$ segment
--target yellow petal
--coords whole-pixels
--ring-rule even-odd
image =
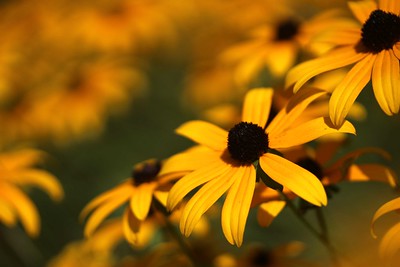
[[[255,170],[253,166],[239,167],[231,178],[234,182],[229,190],[223,206],[221,218],[222,227],[224,235],[230,243],[239,247],[242,245],[245,227],[255,187],[256,175]]]
[[[161,191],[158,190],[154,191],[154,196],[165,208],[167,204],[167,200],[169,193],[168,191]]]
[[[271,201],[264,203],[262,203],[258,209],[257,214],[257,219],[260,226],[264,227],[268,227],[281,211],[282,211],[286,204],[285,201],[277,200],[273,201]]]
[[[298,44],[297,44],[292,41],[287,41],[289,42],[284,42],[272,43],[266,48],[268,52],[265,57],[266,64],[271,72],[274,76],[281,77],[286,74],[289,68],[293,66],[296,60],[299,48]],[[272,53],[269,51],[273,51]]]
[[[378,164],[374,164],[353,164],[349,167],[347,176],[346,178],[350,181],[377,181],[381,182],[390,183],[394,187],[397,177],[393,170],[383,165]]]
[[[92,249],[96,251],[101,251],[105,253],[109,252],[114,249],[116,245],[120,242],[123,237],[122,222],[121,218],[113,219],[106,222],[102,228],[97,231],[95,235],[94,235],[89,239],[87,241]]]
[[[273,90],[272,88],[259,88],[250,90],[246,95],[243,106],[242,117],[242,121],[247,122],[251,122],[256,124],[263,128],[264,128],[268,118],[272,104]]]
[[[399,59],[397,59],[392,50],[382,50],[376,57],[375,63],[373,67],[372,76],[372,83],[375,96],[381,108],[387,115],[391,115],[399,113],[400,103],[400,76]]]
[[[37,209],[31,200],[21,191],[16,187],[3,183],[1,186],[1,191],[3,199],[9,203],[11,207],[15,210],[15,212],[20,219],[22,224],[24,227],[28,235],[32,237],[36,237],[39,233],[40,229],[40,221]]]
[[[180,222],[180,230],[185,236],[189,236],[200,219],[203,214],[228,190],[234,181],[233,176],[237,170],[231,167],[228,171],[216,178],[210,181],[203,186],[201,188],[188,202],[184,208]]]
[[[190,121],[183,124],[175,130],[177,133],[188,138],[197,143],[208,147],[215,150],[222,151],[227,147],[227,142],[228,132],[213,124],[203,121],[195,120],[197,121]]]
[[[394,256],[399,252],[400,248],[400,223],[397,223],[393,226],[392,226],[384,236],[379,246],[379,254],[381,258],[383,261],[385,267],[396,266],[397,264],[394,260]]]
[[[157,185],[156,183],[144,183],[138,186],[137,186],[134,192],[131,197],[130,202],[130,207],[133,213],[139,220],[143,220],[147,217],[151,204],[154,190]]]
[[[360,60],[366,56],[364,53],[357,52],[355,47],[351,46],[346,46],[344,47],[338,48],[330,52],[326,55],[319,58],[304,62],[296,66],[289,71],[286,79],[286,83],[285,88],[295,84],[293,89],[296,93],[309,79],[322,73],[328,71],[343,67],[354,63]]]
[[[128,180],[124,182],[116,187],[103,193],[92,200],[84,207],[80,214],[80,220],[83,220],[91,211],[104,202],[105,202],[109,199],[119,195],[125,195],[128,199],[134,189],[134,187],[131,180],[129,178]]]
[[[349,7],[354,15],[361,23],[362,25],[369,17],[371,12],[377,9],[377,4],[375,1],[371,0],[364,0],[362,1],[349,1],[348,3]]]
[[[400,210],[400,197],[399,197],[388,202],[383,205],[377,210],[373,216],[371,223],[371,233],[374,238],[376,238],[376,236],[374,228],[377,218],[378,219],[382,216],[388,213],[393,211]]]
[[[310,172],[291,162],[279,156],[269,153],[265,153],[259,160],[261,167],[267,175],[280,184],[287,188],[300,197],[313,204],[319,206],[327,204],[327,197],[321,181]]]
[[[6,225],[8,227],[14,226],[16,223],[16,215],[13,209],[8,202],[0,198],[0,221]]]
[[[17,183],[23,185],[34,185],[42,189],[55,201],[59,201],[63,198],[64,194],[63,190],[61,185],[56,178],[56,177],[45,171],[37,170],[33,169],[24,170],[13,172],[12,179]]]
[[[340,126],[344,120],[354,102],[362,90],[367,84],[370,81],[372,68],[375,60],[375,56],[371,54],[363,59],[354,66],[339,85],[335,89],[330,99],[329,104],[329,111],[332,122],[335,126]]]
[[[132,213],[129,208],[130,207],[126,208],[123,215],[122,222],[123,233],[125,238],[128,242],[129,243],[135,245],[138,243],[138,237],[137,235],[140,229],[140,228],[142,221],[138,220]]]
[[[193,172],[187,175],[182,178],[171,188],[167,201],[167,209],[171,210],[175,208],[175,207],[187,194],[197,187],[229,171],[230,166],[224,163],[220,162],[215,162],[212,164],[208,165]]]
[[[379,9],[389,12],[391,12],[395,14],[399,14],[400,12],[400,1],[388,0],[379,0]]]
[[[328,94],[324,91],[319,89],[313,88],[305,88],[300,91],[293,96],[291,98],[287,104],[275,117],[269,124],[266,130],[269,134],[278,135],[287,128],[289,128],[298,118],[302,113],[309,105],[313,101],[322,96]]]
[[[91,236],[96,229],[106,217],[119,207],[125,202],[129,199],[129,195],[115,195],[105,203],[104,203],[100,206],[92,213],[87,222],[84,229],[84,233],[85,237],[87,237]]]
[[[165,174],[169,173],[185,171],[192,171],[197,169],[203,166],[209,165],[211,163],[215,161],[215,159],[220,157],[220,152],[216,152],[216,151],[204,146],[196,146],[191,149],[174,155],[164,161],[162,165],[162,169],[160,171],[159,176],[165,175]]]
[[[253,80],[264,66],[264,60],[266,52],[263,48],[262,50],[256,51],[252,51],[252,53],[248,55],[242,60],[240,62],[235,69],[234,78],[238,86],[244,86],[246,85]]]
[[[283,148],[288,148],[306,143],[328,134],[341,133],[348,133],[355,134],[355,128],[350,122],[346,121],[338,129],[334,127],[328,118],[324,118],[320,117],[306,122],[294,128],[292,128],[284,132],[277,136],[271,133],[269,136],[269,147],[274,149]]]

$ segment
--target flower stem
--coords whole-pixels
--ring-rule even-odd
[[[285,194],[280,191],[278,191],[286,203],[287,205],[293,212],[296,216],[309,230],[313,235],[317,237],[320,242],[326,247],[331,257],[334,266],[338,266],[338,261],[336,249],[334,248],[327,237],[327,230],[326,223],[323,217],[323,215],[321,212],[318,216],[318,211],[317,214],[318,222],[319,222],[322,232],[322,233],[319,232],[304,218],[303,213],[300,212],[293,203]],[[319,217],[322,216],[321,218]]]

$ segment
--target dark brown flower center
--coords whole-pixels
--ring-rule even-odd
[[[145,161],[135,165],[132,174],[132,178],[134,181],[135,185],[139,185],[143,183],[150,182],[154,180],[158,174],[161,168],[161,162],[158,160],[154,159],[150,159],[150,160]]]
[[[250,164],[257,160],[262,155],[267,152],[269,143],[268,136],[265,132],[263,128],[255,124],[247,122],[240,122],[233,127],[229,132],[228,137],[228,150],[230,155],[233,159],[238,161],[242,165]]]
[[[369,52],[374,53],[378,53],[384,50],[392,48],[396,43],[400,41],[400,16],[395,14],[378,9],[372,12],[369,17],[364,24],[362,28],[361,41],[363,45],[367,48]]]
[[[299,23],[293,20],[284,20],[278,24],[276,31],[276,37],[275,35],[276,40],[281,41],[290,40],[298,33],[299,29]]]
[[[305,157],[303,158],[302,158],[296,162],[299,166],[307,170],[313,174],[319,179],[321,180],[323,177],[324,176],[322,168],[318,162],[317,162],[313,159],[309,157]]]

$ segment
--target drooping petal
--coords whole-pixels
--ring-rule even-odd
[[[329,104],[329,111],[332,122],[335,126],[340,126],[344,120],[354,102],[362,90],[367,84],[370,81],[372,68],[375,60],[375,55],[370,54],[363,59],[354,66],[349,72],[343,80],[335,89],[330,99]]]
[[[6,226],[10,227],[16,224],[16,216],[15,212],[8,202],[0,198],[0,221],[6,225]]]
[[[382,216],[388,213],[393,211],[400,210],[400,197],[398,197],[388,202],[383,205],[377,210],[373,216],[371,223],[371,233],[374,238],[376,238],[377,237],[375,233],[374,227],[377,220],[378,219]]]
[[[399,1],[387,0],[379,0],[379,9],[396,14],[399,14],[400,12],[400,3]]]
[[[36,237],[39,233],[40,229],[40,221],[37,209],[33,203],[21,190],[16,187],[9,185],[5,183],[1,183],[1,188],[2,198],[9,203],[11,207],[15,210],[16,215],[20,218],[22,224],[28,235],[32,237]]]
[[[294,84],[293,92],[297,92],[309,79],[322,73],[328,71],[343,67],[354,63],[360,60],[366,56],[366,54],[358,52],[355,47],[351,46],[345,46],[333,50],[326,55],[319,58],[307,61],[296,66],[289,71],[286,78],[285,89]]]
[[[277,182],[287,188],[300,197],[317,206],[326,205],[327,203],[327,196],[321,181],[314,175],[310,172],[295,164],[279,156],[270,153],[266,153],[260,158],[259,162],[264,172]]]
[[[377,181],[392,184],[390,185],[394,186],[397,179],[396,175],[392,169],[380,164],[376,164],[370,163],[368,164],[353,164],[349,167],[347,176],[346,178],[350,181]]]
[[[379,253],[380,257],[383,261],[384,267],[397,266],[395,265],[394,264],[394,256],[399,252],[400,248],[400,223],[397,223],[389,229],[382,239],[382,240],[379,246]]]
[[[128,198],[130,196],[134,189],[134,187],[131,180],[129,179],[127,180],[116,187],[107,191],[96,197],[87,204],[83,209],[80,214],[80,220],[84,220],[82,219],[87,216],[90,212],[98,206],[105,202],[109,199],[114,197],[115,196],[120,196],[124,195]]]
[[[32,169],[26,169],[24,170],[12,172],[12,180],[17,183],[23,185],[33,185],[38,187],[45,191],[54,201],[59,201],[63,198],[64,194],[63,190],[61,185],[56,178],[56,177],[45,171]]]
[[[364,0],[362,1],[350,1],[349,0],[348,5],[350,9],[354,15],[361,23],[362,25],[369,17],[371,12],[377,9],[377,5],[376,1],[370,0]]]
[[[318,98],[322,96],[328,94],[324,91],[319,89],[313,88],[305,88],[300,91],[293,96],[291,98],[285,107],[279,111],[279,112],[275,117],[269,124],[266,130],[269,134],[273,134],[278,135],[287,128],[289,128],[298,118],[307,107],[311,103]]]
[[[193,172],[188,174],[182,178],[172,187],[167,200],[167,209],[171,210],[174,209],[177,204],[190,192],[197,187],[229,171],[230,167],[229,165],[219,162],[215,162],[212,164],[208,165]]]
[[[400,103],[400,76],[399,59],[397,59],[392,50],[382,50],[376,57],[375,63],[373,67],[372,76],[372,80],[373,90],[376,98],[381,108],[387,115],[391,115],[399,113]]]
[[[85,237],[87,237],[91,236],[96,229],[108,215],[109,215],[129,199],[129,195],[116,195],[111,199],[110,199],[105,203],[104,203],[95,210],[90,216],[86,224],[84,229],[84,233]]]
[[[109,220],[104,224],[102,228],[97,231],[91,238],[86,240],[86,242],[90,243],[90,247],[97,251],[101,251],[106,253],[112,250],[120,241],[123,235],[122,226],[122,222],[121,218],[118,218]]]
[[[230,169],[216,178],[210,181],[203,186],[201,188],[188,202],[184,208],[180,222],[180,230],[185,236],[189,236],[204,213],[226,192],[231,186],[234,181],[232,178],[237,170],[234,168],[230,167]]]
[[[140,229],[140,227],[142,223],[142,221],[138,220],[132,213],[129,207],[127,207],[124,212],[122,220],[122,224],[124,236],[127,241],[131,244],[137,245],[138,241],[138,237],[137,235]]]
[[[324,118],[320,117],[306,122],[294,128],[288,130],[277,135],[275,135],[272,131],[269,135],[269,147],[275,149],[284,148],[288,148],[306,143],[328,134],[339,133],[346,133],[355,134],[355,128],[350,122],[346,121],[341,125],[338,129],[334,127],[328,118]]]
[[[254,51],[250,54],[246,56],[243,60],[240,61],[235,70],[234,75],[235,82],[240,86],[246,86],[250,81],[256,77],[260,70],[263,68],[266,51],[262,50],[258,50],[260,51]]]
[[[272,103],[273,92],[273,88],[256,88],[258,89],[253,89],[246,94],[244,101],[242,113],[242,121],[247,122],[251,122],[256,124],[263,128],[265,125],[269,116],[270,111]]]
[[[256,174],[253,166],[246,166],[244,167],[239,167],[236,173],[235,173],[231,179],[235,181],[229,190],[222,209],[221,221],[223,232],[225,236],[230,243],[239,247],[242,245],[245,227],[254,191],[256,180]]]
[[[261,204],[258,209],[257,214],[257,220],[261,227],[268,227],[283,209],[286,205],[285,201],[277,200],[273,201],[271,201],[264,203]]]
[[[299,48],[299,45],[291,41],[286,42],[271,43],[269,48],[265,48],[268,52],[266,53],[265,60],[268,67],[272,74],[278,77],[282,77],[295,63]],[[269,51],[275,51],[272,53]]]
[[[140,220],[144,220],[147,216],[151,205],[154,189],[156,188],[157,184],[155,183],[143,183],[137,187],[131,197],[130,202],[130,207],[134,215]]]
[[[190,121],[183,124],[176,129],[176,133],[183,136],[188,138],[197,143],[218,151],[223,151],[227,146],[227,142],[228,132],[217,126],[207,122],[198,120]]]

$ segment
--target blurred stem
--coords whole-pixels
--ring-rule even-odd
[[[165,229],[168,234],[174,239],[179,246],[181,250],[190,260],[195,267],[198,266],[195,254],[191,248],[184,239],[182,235],[177,229],[173,223],[169,220],[169,214],[168,212],[162,204],[154,197],[153,196],[154,209],[160,212],[163,218],[165,225]]]
[[[286,203],[287,205],[293,212],[296,216],[309,230],[313,235],[317,237],[320,242],[326,247],[331,257],[334,266],[339,266],[339,263],[336,250],[332,245],[328,239],[326,234],[327,232],[326,223],[322,213],[321,212],[319,216],[317,212],[318,221],[320,225],[322,232],[323,233],[320,233],[304,218],[303,213],[301,213],[293,203],[292,200],[287,197],[283,192],[279,191],[278,191]],[[317,209],[320,210],[320,208]],[[319,217],[322,216],[321,218]]]

